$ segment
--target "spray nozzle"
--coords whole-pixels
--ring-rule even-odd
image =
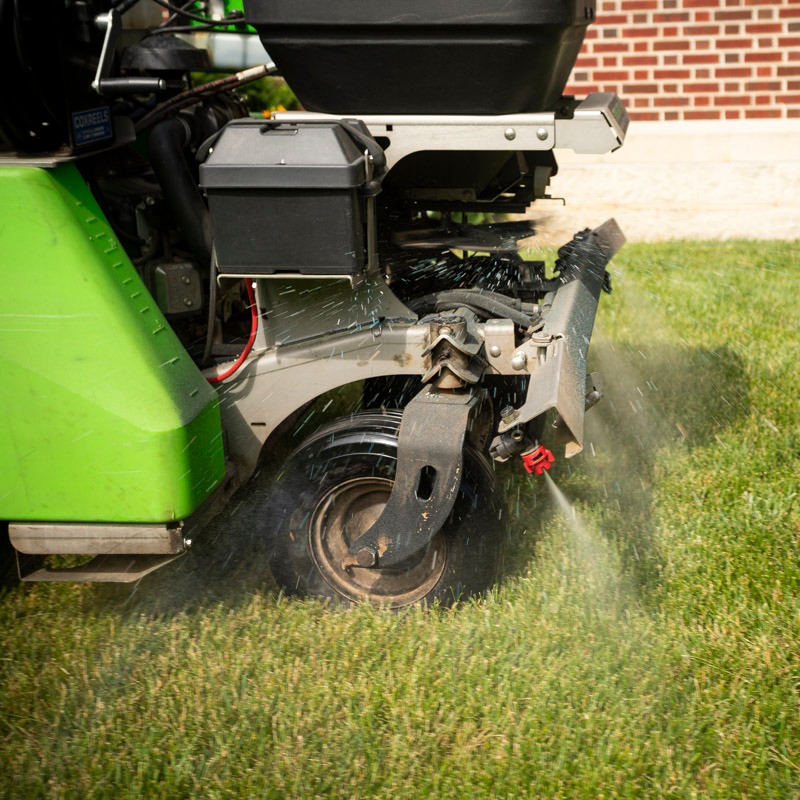
[[[521,457],[525,468],[529,474],[541,475],[546,470],[550,469],[555,460],[553,453],[543,445],[521,455]]]

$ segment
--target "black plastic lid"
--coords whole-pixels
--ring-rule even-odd
[[[364,153],[347,133],[336,123],[295,124],[285,123],[277,126],[254,120],[243,120],[229,123],[200,168],[200,184],[207,189],[262,188],[324,189],[353,188],[362,186],[366,180],[366,161]]]

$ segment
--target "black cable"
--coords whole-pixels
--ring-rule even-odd
[[[179,15],[178,13],[173,13],[170,17],[157,27],[162,28],[169,26],[176,20]],[[181,8],[185,11],[194,4],[197,0],[188,0]]]
[[[467,307],[481,314],[487,314],[494,318],[508,318],[517,326],[525,330],[537,324],[542,319],[540,314],[531,316],[520,310],[513,307],[507,303],[513,300],[497,293],[466,289],[464,290],[445,290],[416,298],[406,303],[409,308],[418,313],[424,309],[431,309],[435,311],[450,309],[459,305]]]
[[[136,127],[137,134],[152,126],[162,119],[175,114],[184,108],[200,102],[209,97],[238,87],[252,81],[264,77],[267,73],[266,68],[260,69],[256,67],[191,88],[159,104],[138,120]]]
[[[147,37],[167,34],[200,32],[213,30],[229,23],[220,21],[220,23],[173,26],[155,28],[147,33]]]
[[[215,20],[207,16],[192,13],[185,10],[180,6],[175,5],[167,0],[151,0],[156,4],[181,16],[187,19],[203,23],[212,23],[221,24],[224,20]],[[229,12],[232,14],[237,12]],[[238,18],[236,21],[239,22]]]
[[[216,320],[217,260],[216,245],[212,243],[211,259],[210,266],[209,303],[208,323],[204,350],[200,364],[201,368],[207,366],[210,360],[213,344]]]

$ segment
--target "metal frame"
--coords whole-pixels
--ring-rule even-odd
[[[565,118],[551,112],[489,116],[381,115],[358,115],[358,119],[366,124],[373,137],[388,140],[388,145],[384,148],[389,170],[403,158],[415,152],[479,150],[488,151],[546,151],[558,148],[573,150],[577,153],[600,154],[614,151],[623,144],[629,122],[628,115],[618,97],[611,93],[592,93],[575,107],[570,116]],[[343,115],[316,114],[311,112],[276,112],[272,118],[287,122],[301,122],[323,118],[344,119]]]

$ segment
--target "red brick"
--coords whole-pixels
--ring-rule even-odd
[[[626,97],[626,99],[629,104],[632,102],[634,108],[647,108],[651,107],[652,103],[652,99],[649,97],[636,97],[629,100]]]
[[[643,27],[628,27],[622,29],[622,36],[625,38],[653,38],[657,36],[659,29],[655,27],[651,27],[647,28]]]
[[[751,47],[751,40],[742,38],[736,39],[718,39],[716,42],[716,47],[720,49],[726,49],[745,50]]]
[[[628,15],[624,14],[606,14],[604,13],[597,16],[597,20],[600,27],[611,25],[623,25],[628,23]]]
[[[711,78],[711,70],[707,69],[698,69],[696,73],[695,77],[700,80],[705,80]]]
[[[711,45],[710,41],[706,40],[695,39],[694,43],[696,50],[707,50],[711,49]]]
[[[595,70],[593,77],[595,81],[610,81],[627,80],[629,76],[627,71],[621,70]]]
[[[782,54],[779,52],[748,52],[744,54],[744,59],[746,63],[780,62],[782,59]]]
[[[691,93],[695,93],[712,94],[720,91],[720,83],[704,82],[702,83],[685,83],[683,87],[684,92]]]
[[[720,0],[683,0],[682,5],[683,8],[715,8],[720,6]]]
[[[683,29],[683,34],[687,36],[714,36],[720,34],[720,26],[716,25],[696,25],[694,26],[685,26]]]
[[[619,52],[625,52],[629,51],[630,47],[629,43],[625,42],[604,42],[602,43],[597,43],[594,47],[594,51],[598,53]]]
[[[597,58],[584,56],[580,56],[576,61],[575,68],[593,68],[599,65],[599,61]]]
[[[787,112],[787,117],[792,118],[800,118],[800,109],[788,109]]]
[[[741,25],[735,24],[729,24],[724,26],[724,35],[728,36],[737,35],[741,34]]]
[[[673,66],[678,64],[678,55],[664,55],[663,58],[663,62],[665,66]]]
[[[775,5],[775,0],[744,0],[746,6]]]
[[[755,98],[755,106],[774,106],[775,104],[774,100],[772,95],[756,95]]]
[[[661,30],[661,34],[664,38],[677,37],[679,34],[679,28],[676,26],[668,26],[670,27],[665,27]]]
[[[782,87],[781,81],[755,81],[753,82],[746,82],[744,87],[746,91],[750,92],[763,91],[780,91]]]
[[[772,77],[774,73],[774,66],[761,66],[756,68],[756,76],[761,78],[766,77]]]
[[[631,19],[628,19],[625,21],[629,23],[632,22],[635,24],[645,24],[649,22],[649,15],[646,13],[642,13],[638,14],[634,14]]]
[[[649,50],[651,46],[651,42],[648,40],[638,40],[633,43],[633,48],[634,52],[645,52]]]
[[[713,53],[703,54],[688,54],[684,56],[683,63],[687,65],[694,64],[715,64],[720,62],[720,55]]]
[[[800,22],[790,22],[787,26],[787,30],[790,32],[795,32],[800,31]]]
[[[690,13],[681,13],[671,12],[669,13],[657,13],[653,15],[653,21],[656,23],[669,23],[686,22],[690,20]]]
[[[773,19],[775,16],[775,10],[767,8],[765,9],[758,9],[757,15],[758,19]]]
[[[618,38],[619,34],[619,29],[614,27],[606,27],[601,29],[603,39]]]
[[[683,115],[685,120],[713,120],[720,119],[721,115],[719,111],[714,111],[710,110],[706,111],[693,111],[685,111]]]
[[[724,113],[724,119],[738,119],[742,118],[742,112],[738,110],[726,110]]]
[[[656,84],[639,84],[631,83],[629,84],[623,84],[622,90],[625,95],[640,95],[645,94],[650,95],[658,93],[660,87]]]
[[[800,18],[800,6],[796,5],[778,9],[778,14],[779,18],[783,19],[787,19]]]
[[[758,34],[779,33],[783,32],[783,26],[778,23],[772,23],[768,24],[750,24],[745,26],[745,32],[753,34]]]
[[[800,36],[795,36],[791,37],[778,37],[778,45],[783,48],[795,48],[800,47]]]
[[[632,67],[643,66],[656,66],[658,63],[658,58],[655,56],[631,55],[624,55],[622,58],[622,65]]]
[[[602,66],[605,68],[614,67],[618,67],[618,56],[604,56],[602,60]]]
[[[658,7],[658,0],[622,0],[620,6],[622,11],[652,10],[656,10]]]
[[[699,11],[695,13],[695,21],[699,23],[703,22],[707,22],[711,20],[711,12],[705,11]]]
[[[675,107],[688,106],[690,102],[689,97],[677,96],[671,96],[669,97],[656,97],[653,102],[655,107]]]
[[[653,75],[654,79],[661,80],[667,80],[671,79],[676,80],[683,80],[690,79],[692,76],[691,70],[666,69],[654,70]]]
[[[782,114],[780,109],[751,109],[746,112],[746,117],[755,119],[776,118],[780,118]]]
[[[685,40],[675,40],[673,41],[659,41],[653,42],[653,50],[658,52],[679,51],[690,50],[690,43]]]
[[[775,99],[780,103],[787,104],[796,105],[800,104],[800,93],[798,94],[794,94],[778,95]]]
[[[737,82],[726,82],[723,87],[723,91],[727,93],[736,92],[741,91],[741,84]]]
[[[658,113],[652,112],[637,112],[631,115],[632,119],[639,121],[659,121],[659,117]]]
[[[752,20],[752,13],[744,10],[726,10],[724,11],[719,11],[714,13],[714,19],[719,21]]]
[[[679,120],[680,116],[679,112],[675,111],[670,111],[665,113],[665,121],[674,121]]]
[[[715,76],[719,78],[733,78],[742,77],[746,78],[752,76],[752,68],[742,67],[738,67],[736,68],[719,68],[714,71]]]
[[[707,95],[692,95],[692,104],[696,107],[707,107],[711,105],[711,98]]]
[[[633,74],[633,79],[637,81],[646,80],[651,79],[650,70],[635,70]]]
[[[715,106],[740,106],[751,105],[753,101],[752,97],[748,95],[720,95],[713,98],[713,102]]]
[[[796,91],[800,91],[800,80],[794,81],[788,81],[786,86],[787,90],[794,92]]]

